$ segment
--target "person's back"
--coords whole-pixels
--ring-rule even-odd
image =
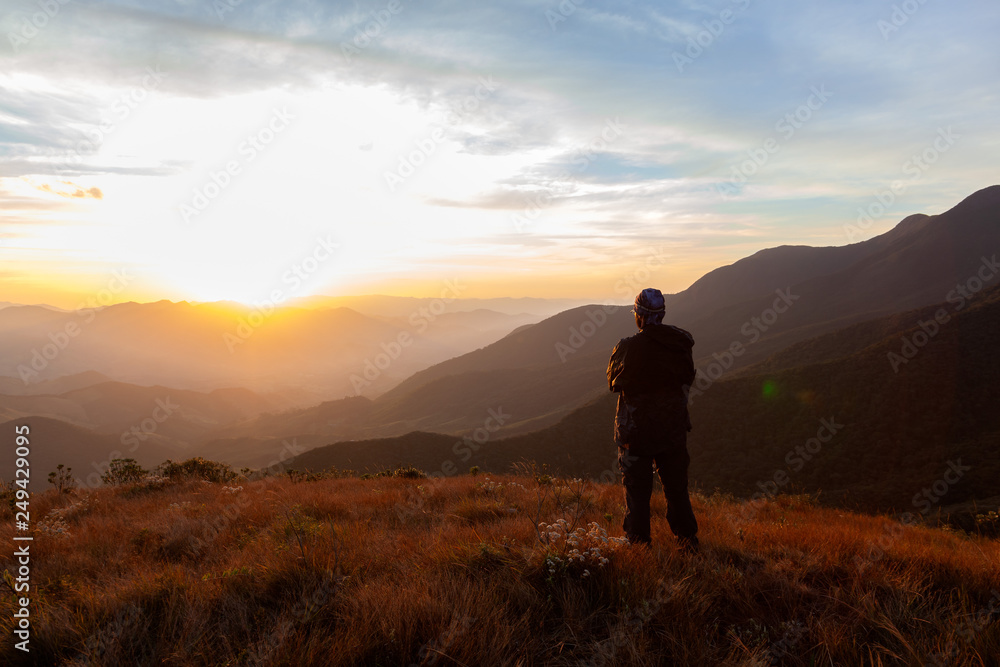
[[[690,461],[686,446],[686,435],[691,427],[687,409],[687,391],[695,377],[692,355],[693,339],[689,333],[677,327],[662,324],[664,305],[662,293],[650,287],[637,296],[634,309],[638,333],[619,342],[612,353],[607,372],[610,390],[620,392],[614,430],[615,441],[619,448],[619,463],[626,491],[626,512],[623,528],[632,543],[647,543],[651,542],[649,507],[654,466],[660,477],[668,504],[667,518],[672,531],[686,548],[697,548],[697,523],[691,509],[687,488],[687,470]]]
[[[609,387],[611,391],[620,392],[618,414],[623,419],[616,419],[615,439],[618,445],[626,447],[634,454],[653,454],[668,448],[671,434],[679,428],[690,430],[687,408],[686,388],[693,383],[695,373],[692,357],[693,339],[689,333],[677,327],[661,324],[647,324],[635,335],[621,340],[612,353],[608,371]]]

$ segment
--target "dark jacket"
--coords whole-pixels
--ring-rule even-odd
[[[691,428],[687,407],[687,391],[695,377],[692,352],[694,341],[690,333],[677,327],[666,325],[649,325],[633,336],[621,339],[612,352],[607,371],[610,391],[619,392],[614,432],[615,443],[636,455],[652,455],[669,449],[671,445],[685,440],[684,436]]]

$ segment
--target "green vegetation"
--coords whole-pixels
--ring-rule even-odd
[[[72,468],[64,467],[64,464],[57,464],[57,470],[49,473],[48,478],[49,483],[56,487],[57,493],[69,493],[76,485],[75,479],[72,475]]]
[[[229,482],[237,478],[237,473],[233,472],[229,466],[223,463],[207,460],[200,457],[194,457],[178,464],[169,459],[158,467],[163,475],[171,480],[188,479],[199,479],[212,482]]]
[[[135,459],[129,458],[122,459],[117,457],[116,459],[111,460],[107,471],[101,475],[101,480],[105,485],[114,486],[122,486],[137,483],[143,481],[148,476],[148,471],[142,468]]]

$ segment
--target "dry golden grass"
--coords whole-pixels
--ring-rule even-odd
[[[68,536],[37,535],[32,547],[32,652],[26,657],[12,648],[12,595],[3,596],[3,660],[38,665],[743,665],[996,665],[1000,650],[1000,542],[818,507],[794,496],[752,507],[719,497],[694,496],[703,549],[696,557],[679,553],[663,518],[653,519],[654,547],[603,546],[607,561],[556,565],[546,558],[565,551],[539,543],[535,526],[564,518],[578,525],[599,524],[619,536],[623,493],[618,486],[588,485],[581,491],[537,484],[529,477],[494,477],[490,484],[481,475],[434,482],[424,479],[334,479],[294,484],[283,478],[246,482],[234,495],[221,484],[186,482],[146,491],[109,488],[88,492],[88,506],[67,515]],[[31,499],[34,518],[84,497],[46,493]],[[0,536],[11,545],[11,520],[4,520]],[[654,497],[654,513],[664,517],[663,497]]]

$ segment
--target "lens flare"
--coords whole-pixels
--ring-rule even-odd
[[[762,386],[762,394],[765,399],[773,398],[777,393],[778,390],[777,385],[773,380],[765,380]]]

